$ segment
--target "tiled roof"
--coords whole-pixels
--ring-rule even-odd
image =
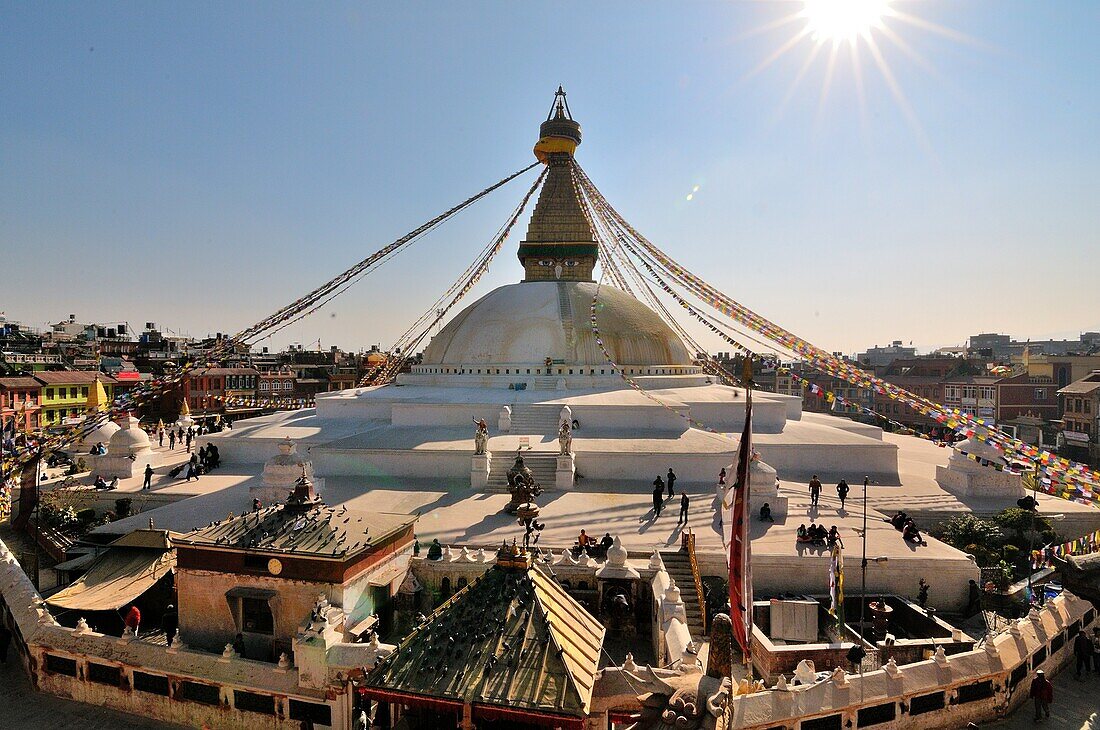
[[[281,504],[229,518],[174,539],[175,544],[240,550],[244,549],[345,559],[376,545],[390,535],[416,521],[413,515],[356,511],[320,506],[305,511],[291,510]]]
[[[405,638],[395,652],[380,663],[365,678],[368,687],[431,697],[583,717],[589,712],[605,628],[539,567],[515,570],[495,566],[440,606],[426,621]]]
[[[216,367],[211,367],[207,368],[198,368],[189,373],[189,377],[208,376],[241,375],[259,375],[260,371],[255,368],[249,367],[230,368]]]
[[[17,377],[10,377],[0,378],[0,387],[7,388],[36,388],[42,386],[35,378],[31,377],[15,376]]]
[[[66,385],[71,384],[76,385],[89,384],[97,379],[106,384],[118,383],[113,377],[97,371],[41,371],[35,373],[33,377],[40,382],[46,385]]]

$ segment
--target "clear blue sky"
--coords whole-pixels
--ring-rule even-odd
[[[562,83],[586,137],[577,158],[618,209],[653,241],[733,296],[824,348],[848,351],[898,338],[924,346],[955,344],[982,330],[1035,338],[1100,328],[1100,290],[1095,269],[1100,245],[1100,83],[1100,3],[939,0],[894,3],[898,9],[972,39],[957,39],[893,19],[887,25],[929,64],[921,64],[880,34],[884,54],[920,128],[909,121],[867,53],[862,53],[865,111],[861,115],[851,62],[843,54],[824,104],[825,51],[791,89],[813,46],[807,39],[767,67],[752,74],[801,24],[748,33],[799,9],[799,3],[189,3],[14,3],[0,4],[0,307],[10,318],[38,324],[73,313],[86,320],[150,321],[193,334],[237,330],[262,317],[440,211],[532,160],[530,150],[557,84]],[[281,334],[271,345],[317,340],[350,348],[390,341],[435,300],[504,220],[525,186],[519,181],[409,250],[315,317]],[[474,295],[519,278],[516,235]]]

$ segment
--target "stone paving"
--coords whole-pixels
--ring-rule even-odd
[[[48,728],[52,730],[138,730],[183,728],[178,726],[60,698],[33,690],[13,650],[9,650],[8,661],[0,666],[0,705],[2,716],[0,727],[9,728]]]
[[[1050,719],[1036,723],[1033,719],[1034,707],[1030,698],[1009,717],[1000,721],[985,724],[981,727],[1002,730],[1016,730],[1024,728],[1043,727],[1056,728],[1060,730],[1100,730],[1100,702],[1097,698],[1100,691],[1100,674],[1094,673],[1079,680],[1075,678],[1072,662],[1052,679],[1055,687]]]

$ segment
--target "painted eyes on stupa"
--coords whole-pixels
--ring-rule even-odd
[[[557,259],[543,259],[538,262],[538,266],[548,267],[552,267],[556,265],[560,265],[566,268],[578,267],[579,263],[576,259],[555,260]]]

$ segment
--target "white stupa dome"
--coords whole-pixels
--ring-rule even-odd
[[[607,361],[591,327],[591,302],[597,291],[597,283],[584,281],[527,281],[497,288],[462,311],[430,341],[423,355],[423,365],[493,365],[521,364],[541,366],[547,357],[566,365],[607,366]],[[618,289],[603,284],[599,289],[596,317],[601,339],[617,364],[623,365],[666,366],[691,366],[691,357],[681,340],[657,314],[632,296]]]
[[[93,430],[82,437],[77,446],[81,451],[101,443],[105,446],[109,444],[111,439],[121,428],[109,418]]]
[[[108,445],[108,453],[112,456],[124,456],[146,452],[152,449],[148,435],[140,428],[138,418],[128,415],[122,418],[119,430],[111,436]]]

